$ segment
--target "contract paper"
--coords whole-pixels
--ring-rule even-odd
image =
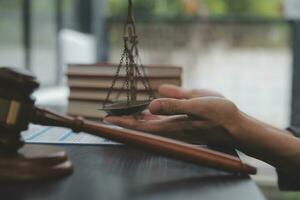
[[[109,145],[118,144],[118,143],[96,136],[90,135],[86,133],[80,132],[82,133],[76,133],[71,130],[71,129],[56,127],[52,127],[36,125],[30,125],[28,130],[22,132],[22,136],[26,143],[59,144],[69,144],[102,145]],[[121,128],[116,126],[110,125],[106,125],[116,128]]]

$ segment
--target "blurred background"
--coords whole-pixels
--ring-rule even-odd
[[[219,91],[238,105],[240,109],[253,116],[277,127],[284,128],[291,123],[291,103],[295,98],[292,92],[293,74],[295,66],[295,32],[299,26],[299,3],[295,0],[143,0],[133,0],[140,45],[141,56],[144,64],[181,66],[184,70],[183,79],[183,88],[207,88]],[[0,0],[0,65],[27,69],[32,71],[42,83],[42,88],[46,91],[51,91],[52,87],[64,86],[65,82],[64,74],[67,63],[91,63],[99,61],[118,63],[122,49],[122,28],[127,12],[127,1],[122,0]],[[260,167],[259,175],[253,177],[260,186],[269,199],[300,199],[300,194],[294,193],[279,192],[277,188],[275,171],[270,166],[242,155],[249,162],[253,162]],[[55,96],[59,90],[54,90]]]

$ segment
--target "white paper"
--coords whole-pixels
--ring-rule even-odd
[[[30,125],[28,130],[23,132],[22,131],[22,136],[26,143],[34,143],[55,144],[83,144],[88,145],[86,144],[93,145],[106,145],[119,144],[109,140],[99,137],[91,135],[84,133],[75,133],[70,129],[57,127],[53,127],[34,125]],[[119,129],[120,127],[109,125],[106,126],[114,127]]]

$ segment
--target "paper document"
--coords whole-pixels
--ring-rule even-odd
[[[36,125],[30,125],[28,130],[22,132],[23,139],[24,139],[26,143],[34,143],[55,144],[80,144],[101,145],[106,145],[119,144],[109,140],[99,137],[91,135],[84,133],[74,133],[71,129],[56,127],[52,127]],[[116,126],[110,125],[106,125],[116,128],[121,128]]]

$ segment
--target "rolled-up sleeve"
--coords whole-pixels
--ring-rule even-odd
[[[279,170],[277,170],[278,178],[278,183],[280,190],[289,191],[300,191],[300,179],[298,178],[293,177],[289,175],[287,175],[283,172]],[[300,139],[300,128],[298,127],[292,126],[286,129],[296,137],[299,137]]]

